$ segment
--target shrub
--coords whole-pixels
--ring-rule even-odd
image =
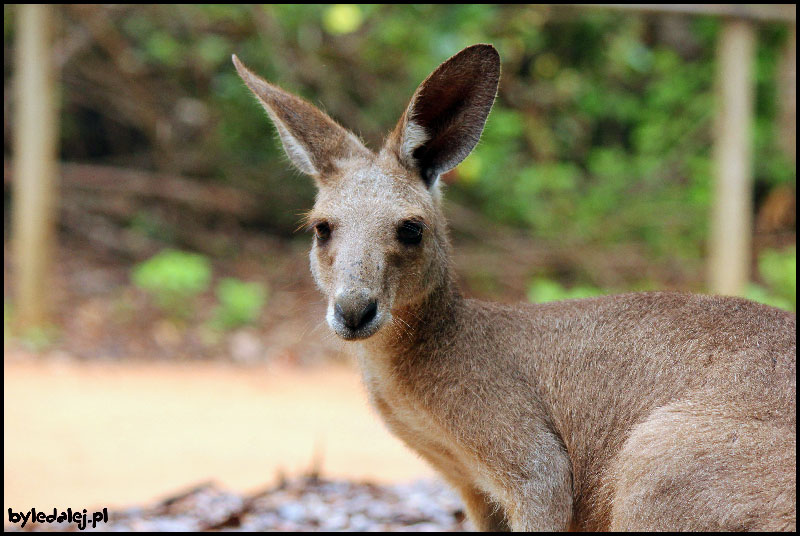
[[[137,265],[133,268],[132,279],[135,285],[148,293],[155,301],[160,308],[172,316],[179,318],[185,318],[190,315],[194,298],[199,294],[207,290],[211,279],[211,267],[208,259],[198,254],[189,253],[168,249]]]
[[[766,286],[755,284],[749,285],[745,295],[749,299],[791,311],[796,311],[796,248],[792,247],[784,251],[766,250],[760,254],[758,261],[759,273]]]
[[[600,289],[594,287],[584,286],[577,286],[567,289],[557,282],[546,278],[540,278],[533,281],[529,286],[527,295],[529,300],[534,303],[540,303],[568,299],[583,298],[601,295],[605,293]]]
[[[253,282],[245,282],[232,278],[223,278],[218,285],[216,292],[219,304],[216,310],[213,325],[220,329],[229,329],[249,324],[257,320],[266,301],[267,295],[267,287],[261,283]]]

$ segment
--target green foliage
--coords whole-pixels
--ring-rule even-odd
[[[146,292],[164,312],[174,320],[181,321],[187,319],[195,308],[197,298],[209,289],[212,277],[212,268],[209,260],[201,255],[168,249],[162,251],[151,258],[135,266],[132,271],[132,280],[135,285]],[[217,306],[209,326],[222,331],[247,325],[257,321],[268,297],[268,289],[264,284],[255,282],[244,282],[234,278],[222,278],[216,288]]]
[[[61,331],[59,327],[53,324],[47,323],[45,325],[35,326],[20,330],[15,324],[15,313],[13,303],[9,301],[4,300],[4,345],[8,344],[13,339],[31,352],[40,352],[49,348],[55,344],[61,335]]]
[[[218,328],[225,330],[239,327],[255,322],[259,317],[267,299],[267,287],[260,283],[254,282],[245,282],[232,278],[224,278],[218,284],[216,293],[219,304],[216,310],[213,325]]]
[[[767,250],[761,253],[758,261],[759,273],[766,286],[750,284],[745,294],[747,298],[791,311],[796,311],[796,248],[792,247],[783,251]]]
[[[188,317],[191,312],[194,298],[207,290],[211,279],[211,268],[209,260],[201,255],[168,249],[163,251],[146,261],[134,266],[132,273],[132,279],[134,284],[148,293],[165,312],[179,319]]]
[[[18,340],[29,350],[33,352],[41,352],[51,347],[56,343],[60,336],[60,331],[58,327],[52,324],[47,325],[31,327],[18,334]]]
[[[328,33],[335,35],[339,35],[351,33],[357,30],[361,25],[363,21],[363,16],[358,5],[352,4],[336,4],[327,8],[323,17],[323,26]]]
[[[453,188],[474,190],[492,217],[529,228],[535,235],[575,243],[612,243],[630,239],[648,245],[654,253],[680,254],[695,257],[700,256],[710,189],[708,132],[711,118],[712,67],[708,56],[686,59],[661,43],[645,42],[645,28],[637,16],[592,21],[593,31],[580,31],[581,48],[591,49],[591,59],[557,46],[544,47],[548,51],[534,56],[532,73],[518,81],[531,87],[519,89],[521,97],[533,107],[533,116],[497,106],[489,120],[483,140],[472,157],[480,163],[481,174],[473,173],[474,162],[467,163],[467,180]],[[561,26],[542,25],[539,37],[558,46]]]
[[[269,5],[160,5],[95,7],[92,18],[66,7],[65,35],[88,35],[100,31],[108,39],[77,49],[70,57],[63,80],[64,121],[62,145],[65,160],[80,160],[89,147],[106,147],[106,152],[94,156],[142,165],[234,184],[259,196],[265,225],[288,235],[296,226],[296,213],[311,206],[314,194],[312,181],[297,177],[274,138],[274,128],[237,75],[229,60],[232,52],[266,78],[311,100],[377,148],[402,112],[416,86],[442,61],[468,44],[491,42],[499,49],[504,64],[500,92],[480,144],[459,169],[449,195],[500,222],[528,229],[533,236],[570,245],[639,242],[652,253],[697,259],[702,256],[711,191],[711,132],[714,98],[715,49],[721,21],[715,17],[673,17],[588,7],[474,4],[345,5],[295,4]],[[797,181],[795,165],[780,151],[776,126],[777,103],[776,84],[780,54],[788,36],[786,24],[760,24],[756,69],[756,114],[753,132],[757,191]],[[207,108],[196,123],[183,122],[175,104],[188,99]],[[6,49],[13,49],[13,8],[4,8]],[[106,73],[86,82],[84,72]],[[85,98],[88,83],[94,98]],[[94,21],[90,32],[84,20]]]
[[[138,211],[133,216],[129,222],[128,227],[133,232],[147,237],[154,238],[168,242],[174,239],[175,233],[173,228],[161,218],[153,214],[143,211]]]
[[[528,289],[528,300],[534,303],[541,303],[569,299],[584,298],[603,295],[605,292],[595,287],[587,286],[575,286],[570,288],[566,288],[557,282],[553,280],[545,278],[538,278],[531,283]]]

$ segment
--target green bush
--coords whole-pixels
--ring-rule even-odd
[[[583,298],[597,296],[605,294],[601,289],[594,287],[578,285],[570,288],[566,288],[557,282],[546,278],[540,278],[533,281],[529,286],[527,295],[529,300],[534,303],[541,303],[569,299]]]
[[[212,272],[209,260],[201,255],[168,249],[135,266],[132,272],[132,280],[135,285],[148,293],[165,312],[177,318],[185,318],[191,314],[194,298],[208,289]]]
[[[766,286],[755,284],[749,285],[745,295],[749,299],[791,311],[796,311],[796,248],[792,247],[783,251],[767,250],[761,253],[758,260],[759,273]]]
[[[216,310],[213,325],[220,329],[230,329],[256,322],[267,299],[267,287],[261,283],[253,282],[245,282],[232,278],[224,278],[218,284],[216,293],[219,304]]]

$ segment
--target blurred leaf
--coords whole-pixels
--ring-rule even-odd
[[[357,30],[361,25],[363,21],[363,16],[361,10],[358,5],[352,4],[339,4],[328,7],[323,16],[323,27],[330,33],[334,35],[339,35],[351,33]]]
[[[60,335],[60,329],[54,325],[47,325],[43,326],[37,326],[31,327],[21,332],[18,336],[21,343],[28,349],[33,352],[40,352],[45,350],[55,344]]]
[[[788,309],[795,310],[796,306],[796,248],[792,247],[783,251],[767,250],[761,253],[758,260],[759,273],[772,292],[778,297],[790,305]]]
[[[196,45],[196,52],[199,58],[207,65],[212,67],[226,60],[230,57],[232,46],[228,41],[222,37],[217,35],[211,34],[202,37]]]
[[[218,328],[229,329],[246,325],[252,323],[257,320],[266,302],[267,296],[267,287],[260,283],[252,282],[248,283],[232,278],[223,278],[218,285],[216,292],[219,304],[215,312],[214,323]]]
[[[603,295],[605,293],[600,289],[587,286],[576,286],[569,289],[564,287],[557,282],[546,278],[535,279],[529,286],[528,291],[528,300],[534,303],[542,303],[567,299],[573,299],[584,298]]]
[[[465,182],[475,182],[479,177],[483,168],[483,162],[481,157],[477,151],[466,158],[458,167],[459,175]]]
[[[764,287],[756,284],[749,284],[744,295],[748,299],[774,307],[786,310],[793,311],[795,310],[795,305],[790,301],[783,297],[774,294]]]
[[[184,318],[192,312],[192,303],[194,297],[207,290],[211,279],[211,266],[208,259],[198,254],[189,253],[168,249],[163,251],[146,261],[135,266],[132,271],[132,280],[135,285],[148,293],[164,311],[179,318]]]
[[[149,56],[157,62],[173,67],[178,64],[182,54],[181,49],[181,45],[172,36],[165,32],[161,31],[155,31],[145,43],[145,49]]]

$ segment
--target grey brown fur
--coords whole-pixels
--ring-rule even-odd
[[[742,299],[674,293],[641,293],[542,304],[509,306],[463,298],[455,284],[437,177],[464,159],[477,142],[497,90],[500,57],[491,45],[474,45],[448,60],[423,82],[380,152],[372,153],[358,139],[313,106],[258,78],[233,57],[238,71],[274,121],[291,161],[314,178],[320,192],[308,220],[316,235],[309,259],[315,280],[328,299],[327,323],[340,337],[353,342],[371,401],[392,431],[428,461],[461,493],[472,521],[482,530],[795,530],[796,519],[796,316]]]

